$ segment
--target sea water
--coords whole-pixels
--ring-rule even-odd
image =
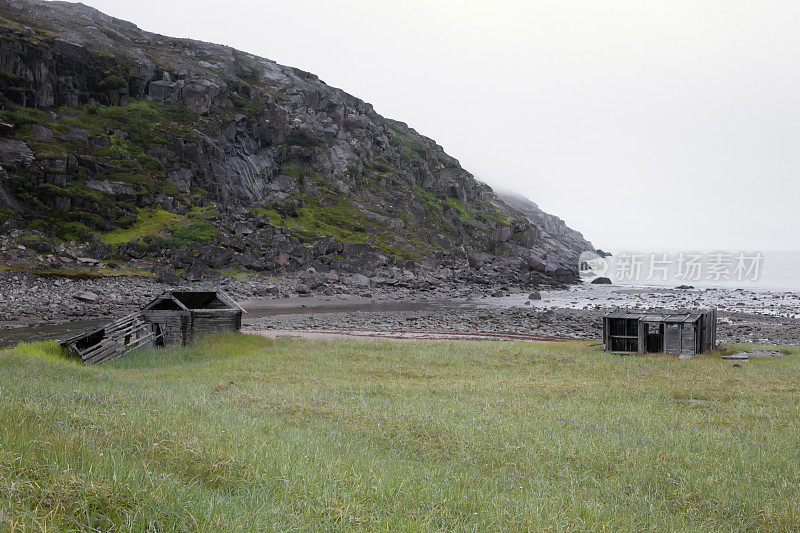
[[[706,288],[738,288],[763,290],[800,292],[800,250],[742,251],[723,250],[688,252],[644,252],[632,250],[616,250],[611,257],[606,258],[608,265],[608,275],[616,285],[627,286],[649,286],[672,287],[683,285]],[[686,276],[687,272],[686,262],[690,256],[699,256],[702,267],[698,275]],[[744,269],[737,270],[740,255],[745,262]],[[745,272],[754,262],[758,263],[756,271]],[[637,259],[641,267],[638,275],[634,272]],[[682,253],[684,260],[683,266],[679,262]]]

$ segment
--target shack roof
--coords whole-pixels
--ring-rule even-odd
[[[228,309],[246,312],[243,308],[236,303],[232,298],[222,291],[199,291],[169,290],[166,291],[143,306],[143,310],[149,310],[158,307],[164,302],[169,302],[174,310],[187,311],[201,309]]]
[[[638,311],[616,310],[606,314],[604,318],[617,319],[636,319],[645,322],[684,323],[691,323],[696,321],[702,317],[704,313],[696,311]]]
[[[614,311],[607,314],[606,318],[632,319],[637,319],[641,318],[646,315],[642,312],[620,311]]]

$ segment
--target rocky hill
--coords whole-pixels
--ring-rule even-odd
[[[538,253],[542,256],[555,258],[576,257],[585,251],[594,251],[593,245],[579,232],[569,227],[563,220],[556,216],[542,211],[536,203],[517,193],[506,191],[497,191],[497,196],[508,205],[523,215],[540,230],[541,236]],[[549,267],[555,268],[555,263]]]
[[[173,268],[193,279],[214,269],[249,270],[279,273],[309,268],[369,273],[381,268],[410,271],[447,267],[466,280],[507,280],[525,284],[573,281],[577,254],[590,244],[543,213],[534,217],[526,206],[504,202],[437,145],[405,124],[379,116],[370,105],[321,81],[312,74],[224,46],[152,34],[81,4],[20,0],[0,0],[0,220],[3,230],[35,251],[40,264],[58,263],[60,242],[75,241],[84,253],[107,261],[150,261],[156,269]]]

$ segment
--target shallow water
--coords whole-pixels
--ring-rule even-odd
[[[27,342],[53,340],[61,340],[67,338],[80,332],[100,325],[109,320],[104,319],[89,319],[85,320],[77,320],[65,323],[48,325],[26,326],[0,329],[0,348],[6,348],[15,346],[21,342]]]
[[[292,314],[306,314],[352,312],[360,311],[367,312],[391,312],[416,311],[454,307],[463,307],[476,304],[471,301],[449,299],[435,300],[413,299],[401,300],[371,300],[366,298],[352,299],[316,298],[293,298],[289,299],[264,299],[247,301],[240,304],[247,310],[245,320],[268,316]]]
[[[800,250],[779,250],[743,251],[727,250],[685,251],[653,250],[649,251],[639,250],[614,250],[614,255],[606,259],[609,266],[608,275],[617,286],[674,287],[685,283],[699,288],[742,289],[758,291],[800,291]],[[678,274],[678,265],[676,259],[680,253],[688,254],[692,253],[702,255],[705,261],[699,278],[681,278]],[[759,253],[762,258],[758,263],[758,268],[750,275],[744,275],[739,280],[735,274],[736,259],[741,253],[750,258]],[[654,275],[650,277],[651,271],[648,262],[650,253],[654,253],[657,259],[661,258],[665,252],[670,260],[666,276]],[[726,254],[730,262],[724,266],[721,277],[710,276],[708,272],[708,261],[717,253]],[[634,255],[644,262],[641,266],[641,275],[635,279],[620,274],[626,269],[619,264],[627,257],[629,262]]]

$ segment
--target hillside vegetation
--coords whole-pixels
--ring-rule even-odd
[[[0,356],[0,530],[45,529],[198,531],[347,529],[386,530],[424,529],[585,531],[589,530],[666,531],[797,530],[800,526],[800,358],[795,347],[790,358],[754,360],[736,367],[714,354],[684,361],[668,357],[619,357],[582,341],[555,344],[266,341],[258,336],[209,336],[191,347],[141,351],[107,366],[87,368],[60,358],[53,344],[23,345]]]
[[[84,253],[107,260],[150,260],[172,265],[285,272],[308,267],[372,272],[379,267],[417,268],[457,267],[466,280],[483,266],[482,276],[531,283],[575,280],[577,256],[592,246],[573,230],[559,234],[543,231],[556,217],[534,220],[513,208],[478,181],[436,143],[404,123],[382,117],[366,102],[328,85],[310,73],[220,45],[153,34],[80,4],[34,0],[0,0],[0,231],[18,230],[20,238],[38,238],[41,251],[71,240],[91,246]],[[149,232],[129,231],[160,212],[170,213],[173,225],[154,225]],[[206,229],[175,237],[176,228],[195,224]],[[195,209],[211,209],[215,213],[199,220],[185,216]]]

